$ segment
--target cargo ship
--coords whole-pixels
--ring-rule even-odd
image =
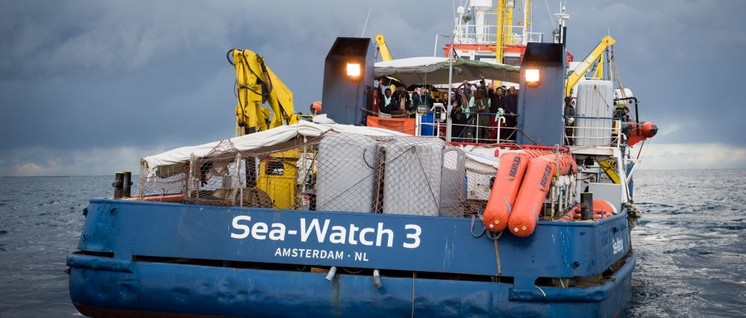
[[[337,38],[325,61],[323,114],[303,121],[283,112],[282,99],[263,95],[286,119],[278,125],[239,119],[239,136],[205,144],[179,148],[142,159],[136,194],[131,192],[131,173],[117,173],[114,199],[92,199],[84,212],[86,220],[76,251],[67,256],[71,301],[82,314],[92,317],[415,317],[616,317],[631,295],[631,277],[637,259],[629,235],[639,212],[633,205],[632,177],[637,149],[658,130],[653,123],[638,121],[637,101],[626,88],[615,88],[609,79],[583,77],[568,91],[568,56],[562,41],[524,43],[517,65],[454,56],[460,44],[455,40],[447,45],[448,96],[460,80],[477,81],[485,74],[498,83],[511,82],[519,87],[514,141],[451,140],[452,133],[442,134],[440,125],[451,128],[452,103],[420,107],[406,118],[388,118],[375,109],[383,78],[399,79],[413,74],[436,79],[435,68],[403,66],[392,70],[391,63],[375,62],[376,48],[370,38]],[[414,131],[385,129],[368,123],[413,119]],[[250,101],[252,88],[238,75],[239,108],[243,97]],[[249,65],[244,52],[231,51],[233,66]],[[472,1],[474,13],[488,8],[485,1]],[[264,115],[239,111],[246,118]],[[509,2],[500,0],[498,5],[505,10]],[[461,22],[468,11],[459,8]]]

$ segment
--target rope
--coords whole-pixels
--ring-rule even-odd
[[[604,103],[606,107],[606,108],[610,108],[610,106],[604,97],[600,92],[596,86],[594,86],[594,90]]]
[[[488,237],[492,239],[494,244],[496,261],[497,269],[497,275],[499,278],[502,274],[501,259],[500,260],[499,250],[498,239],[502,236],[503,232],[501,230],[496,236],[492,237],[488,233]]]
[[[498,277],[501,276],[502,272],[500,257],[499,253],[499,249],[498,240],[496,239],[493,240],[494,244],[496,258],[497,270],[497,275]],[[502,232],[499,233],[502,234]]]
[[[483,227],[481,233],[480,232],[477,236],[473,231],[473,230],[475,223],[476,216],[472,214],[471,218],[471,222],[470,231],[472,235],[474,238],[478,238],[482,236],[486,232],[486,228]]]
[[[641,156],[645,143],[646,140],[643,140],[640,145],[640,146],[637,156],[635,160],[639,160]]]
[[[609,56],[610,55],[609,59],[610,61],[609,65],[610,64],[614,73],[614,76],[618,84],[620,90],[621,96],[621,97],[626,98],[626,93],[621,77],[618,72],[615,63],[614,53],[613,46],[609,47],[610,52]]]
[[[535,287],[542,293],[545,298],[547,297],[545,291],[544,293],[543,289],[538,286]]]
[[[515,130],[521,132],[531,143],[539,145],[540,143],[529,136],[525,131],[520,128],[519,129],[516,125]]]

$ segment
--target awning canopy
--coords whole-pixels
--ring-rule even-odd
[[[295,124],[283,126],[251,134],[228,139],[237,152],[282,149],[288,148],[296,144],[296,137],[307,137],[311,138],[320,136],[325,133],[332,132],[357,134],[371,136],[406,136],[406,134],[382,128],[335,124],[321,124],[305,121],[301,121]],[[169,171],[187,167],[192,157],[198,158],[206,156],[222,142],[216,141],[199,145],[178,148],[155,155],[145,157],[140,160],[149,175],[163,175],[159,169],[168,168]]]
[[[418,83],[441,84],[448,84],[449,64],[448,58],[444,57],[416,57],[379,62],[375,63],[374,73],[376,78],[386,76],[395,78],[409,85]],[[481,78],[519,83],[520,79],[520,68],[515,66],[462,59],[453,59],[453,72],[452,83],[458,83],[466,80],[470,81],[477,80]]]

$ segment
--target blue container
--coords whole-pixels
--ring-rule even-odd
[[[434,112],[428,112],[428,114],[424,116],[421,117],[421,126],[420,128],[421,136],[434,136],[435,134],[435,116]]]

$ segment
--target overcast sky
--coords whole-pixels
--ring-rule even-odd
[[[297,111],[305,111],[312,101],[321,99],[324,57],[337,36],[373,36],[383,33],[394,58],[432,55],[435,35],[452,33],[454,7],[460,0],[416,1],[290,1],[284,0],[262,1],[0,1],[0,175],[100,175],[122,170],[139,171],[139,158],[181,146],[199,144],[233,136],[235,99],[233,92],[235,72],[224,57],[230,48],[247,48],[258,52],[293,92]],[[568,49],[581,60],[607,32],[617,39],[615,54],[618,70],[626,87],[631,88],[640,101],[642,119],[656,121],[660,130],[645,152],[644,168],[746,168],[746,91],[744,84],[746,45],[746,0],[628,0],[624,1],[568,0]],[[558,11],[558,0],[533,1],[536,30],[551,34],[550,12]]]

